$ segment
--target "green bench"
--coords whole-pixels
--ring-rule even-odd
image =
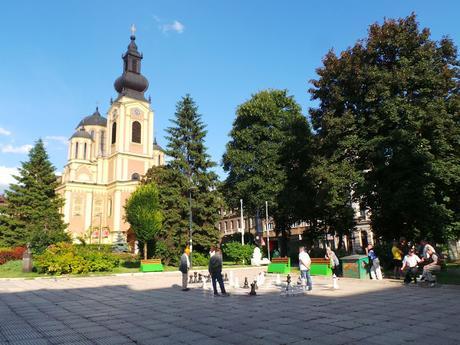
[[[269,273],[277,273],[286,274],[291,272],[290,258],[286,257],[281,257],[277,258],[273,258],[268,266],[267,271]]]
[[[141,260],[140,271],[143,272],[163,272],[164,270],[164,268],[161,262],[161,259],[151,259],[149,260]]]
[[[330,267],[330,262],[328,259],[318,258],[311,258],[311,261],[310,274],[313,275],[332,276],[332,271]]]

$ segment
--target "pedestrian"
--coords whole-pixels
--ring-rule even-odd
[[[212,256],[214,256],[215,252],[215,246],[211,246],[210,249],[209,254],[211,259]]]
[[[435,286],[435,280],[433,276],[433,273],[439,272],[441,269],[439,257],[434,250],[430,245],[431,248],[427,248],[427,253],[428,259],[422,258],[423,261],[429,261],[429,263],[424,266],[423,267],[423,272],[422,277],[429,283],[431,287]]]
[[[303,246],[299,248],[299,267],[301,275],[302,282],[305,287],[305,281],[308,288],[308,292],[312,290],[312,280],[310,275],[310,271],[311,261],[310,257]]]
[[[370,274],[372,279],[382,280],[383,278],[380,265],[379,259],[376,254],[374,250],[373,245],[369,244],[367,245],[366,251],[369,258],[370,270]]]
[[[339,274],[340,264],[339,260],[334,251],[332,251],[330,247],[326,247],[326,253],[325,258],[329,260],[330,262],[330,266],[332,271],[333,285],[333,289],[337,289],[339,288],[338,283],[338,278]]]
[[[214,295],[217,296],[219,295],[217,289],[216,282],[220,283],[219,284],[222,296],[229,296],[225,289],[222,274],[222,263],[223,265],[222,254],[220,248],[215,248],[215,254],[210,258],[209,265],[208,269],[211,276]]]
[[[413,280],[415,284],[417,281],[417,275],[418,265],[421,260],[415,253],[415,249],[410,249],[409,253],[404,257],[404,259],[402,263],[401,271],[403,271],[407,268],[404,281],[405,284],[408,284]]]
[[[189,252],[188,247],[181,256],[179,270],[181,271],[182,275],[182,291],[187,291],[191,290],[187,287],[188,280],[187,279],[187,274],[190,268]]]
[[[399,246],[397,241],[393,241],[393,245],[391,250],[392,252],[394,271],[394,278],[396,279],[400,279],[400,275],[402,264],[403,252]]]

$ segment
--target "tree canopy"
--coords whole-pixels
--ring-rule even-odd
[[[125,205],[126,220],[130,223],[131,228],[135,234],[137,239],[144,244],[144,259],[147,259],[147,242],[154,239],[156,234],[161,230],[163,217],[162,213],[160,209],[158,189],[154,183],[144,185],[140,185],[130,196]]]
[[[433,241],[442,242],[451,236],[459,234],[460,140],[460,128],[459,67],[456,48],[451,40],[445,37],[438,41],[431,40],[429,29],[420,29],[414,14],[406,18],[396,20],[386,19],[383,24],[371,24],[367,38],[359,41],[352,47],[337,55],[331,50],[323,60],[323,66],[317,70],[319,78],[312,81],[313,86],[310,90],[313,100],[319,101],[319,106],[310,110],[313,127],[317,134],[318,154],[322,169],[329,167],[322,175],[333,175],[332,184],[326,188],[326,193],[341,195],[337,200],[343,205],[351,190],[355,192],[353,198],[371,209],[372,228],[377,234],[389,240],[400,236],[415,237],[427,237]]]

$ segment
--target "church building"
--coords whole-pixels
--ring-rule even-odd
[[[123,56],[123,73],[113,84],[119,96],[112,102],[104,118],[97,107],[93,114],[82,119],[76,128],[76,132],[69,138],[68,153],[68,160],[65,166],[57,192],[66,200],[63,209],[64,220],[68,225],[68,230],[74,240],[82,238],[88,243],[112,243],[130,241],[129,225],[124,218],[124,206],[127,199],[137,187],[142,177],[150,167],[164,165],[164,151],[158,146],[154,137],[154,114],[151,108],[150,101],[146,99],[144,94],[148,87],[148,81],[141,73],[141,62],[144,56],[138,51],[133,30],[127,51]]]

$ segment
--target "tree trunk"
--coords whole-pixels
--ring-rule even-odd
[[[147,260],[147,241],[145,241],[144,244],[144,260]]]

